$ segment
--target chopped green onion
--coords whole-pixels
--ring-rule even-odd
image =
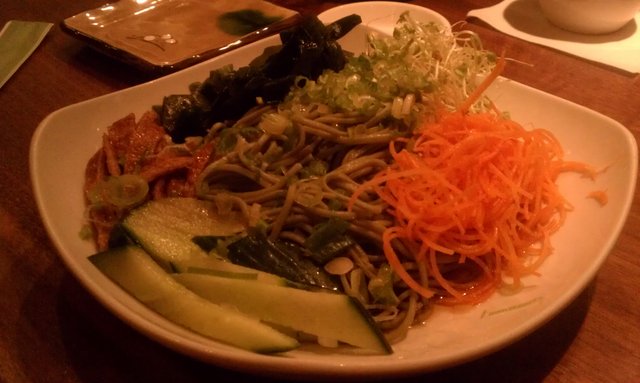
[[[262,118],[258,126],[268,134],[273,135],[280,135],[284,133],[286,129],[293,125],[289,118],[281,114],[277,113],[265,113]]]
[[[104,196],[106,201],[120,208],[125,208],[132,207],[144,201],[147,196],[149,190],[149,186],[146,180],[137,175],[131,174],[125,174],[118,176],[112,176],[107,179],[104,191],[106,193]]]
[[[337,218],[331,218],[313,227],[314,229],[304,243],[305,248],[310,252],[310,256],[317,264],[324,264],[341,254],[354,244],[354,240],[346,233],[350,225],[347,221]]]
[[[241,126],[238,130],[240,135],[244,138],[249,142],[253,142],[257,140],[263,133],[263,132],[264,131],[257,127],[249,126]]]
[[[393,280],[394,274],[389,264],[385,263],[380,267],[377,275],[369,281],[368,288],[369,291],[374,300],[378,303],[386,305],[396,305],[399,301],[393,289]]]
[[[221,131],[220,138],[217,144],[216,148],[219,153],[224,154],[229,152],[233,150],[237,143],[237,136],[235,132],[231,129],[226,129]]]
[[[334,111],[355,111],[367,115],[374,114],[387,105],[392,105],[392,116],[397,119],[405,119],[411,116],[416,108],[410,107],[413,100],[405,98],[409,94],[426,98],[421,104],[428,105],[430,100],[453,110],[466,100],[475,83],[475,79],[490,72],[496,61],[495,54],[483,49],[479,38],[471,31],[453,31],[434,23],[423,23],[414,19],[406,12],[401,14],[393,32],[393,37],[372,33],[368,37],[367,53],[351,57],[346,65],[340,72],[326,71],[316,80],[308,80],[292,90],[286,101],[294,105],[316,103],[327,105]],[[472,85],[465,88],[465,84]]]
[[[329,166],[325,161],[319,160],[311,160],[308,165],[301,169],[300,174],[302,178],[314,178],[323,176],[327,173]]]
[[[90,225],[88,224],[86,224],[82,226],[79,233],[80,238],[84,240],[92,240],[93,238],[93,232]]]

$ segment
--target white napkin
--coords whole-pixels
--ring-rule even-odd
[[[37,47],[54,24],[45,22],[33,22],[12,20],[7,22],[0,32],[0,88],[5,84]]]
[[[633,73],[640,73],[640,14],[636,15],[635,22],[630,22],[620,30],[610,34],[600,35],[587,35],[566,31],[555,26],[548,21],[543,14],[537,0],[505,0],[498,4],[487,8],[473,10],[468,13],[466,17],[481,19],[503,33],[534,43],[550,47],[580,57],[612,66]]]

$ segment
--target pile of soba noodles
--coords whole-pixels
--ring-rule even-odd
[[[258,103],[236,121],[215,121],[204,136],[186,138],[184,142],[174,142],[162,131],[158,116],[151,112],[136,122],[131,115],[113,125],[105,135],[104,145],[88,164],[86,186],[89,218],[98,247],[108,247],[109,230],[135,205],[145,200],[170,197],[191,197],[213,201],[222,213],[226,211],[242,212],[248,228],[259,228],[270,241],[287,243],[300,248],[306,254],[310,237],[324,226],[334,225],[341,239],[349,237],[349,245],[322,262],[321,266],[337,277],[345,293],[356,297],[364,304],[391,342],[404,338],[409,326],[423,320],[431,305],[447,293],[432,279],[427,278],[435,295],[428,299],[408,287],[392,270],[382,248],[382,234],[394,221],[384,200],[371,191],[360,192],[354,201],[350,201],[353,194],[364,183],[389,166],[392,160],[389,149],[391,141],[399,150],[410,141],[397,140],[412,135],[416,127],[435,119],[440,111],[453,111],[468,98],[481,78],[489,73],[496,64],[496,55],[483,49],[477,36],[467,30],[452,31],[434,24],[420,23],[403,13],[392,36],[372,34],[368,37],[366,53],[349,58],[344,68],[338,72],[327,70],[315,80],[299,78],[282,103],[266,105]],[[107,206],[101,198],[105,180],[121,179],[126,175],[138,176],[147,188],[135,203]],[[399,244],[396,249],[406,270],[417,278],[421,267],[406,246]],[[455,257],[441,258],[450,274],[473,275],[475,271]],[[471,112],[485,110],[490,103],[481,99],[471,107]]]

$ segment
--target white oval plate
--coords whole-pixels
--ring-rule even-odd
[[[205,79],[211,69],[227,64],[244,65],[268,46],[277,42],[277,38],[270,38],[158,80],[66,107],[51,114],[39,125],[32,139],[30,165],[35,196],[45,226],[67,267],[96,298],[116,315],[144,334],[169,347],[207,362],[234,369],[264,374],[296,376],[356,376],[376,378],[409,374],[437,369],[470,360],[494,351],[524,336],[554,316],[583,290],[605,260],[623,226],[630,208],[636,181],[638,154],[633,136],[619,123],[585,108],[503,78],[490,90],[498,106],[524,125],[547,128],[556,134],[566,150],[567,158],[609,168],[594,181],[571,175],[563,176],[559,183],[563,192],[575,207],[563,228],[553,237],[554,253],[540,269],[541,277],[526,279],[527,288],[513,296],[495,295],[483,304],[463,309],[438,308],[425,325],[411,330],[407,339],[394,346],[394,354],[386,356],[366,356],[343,352],[321,352],[307,347],[279,356],[254,354],[201,337],[158,316],[120,289],[96,269],[86,258],[95,251],[91,243],[80,239],[79,233],[83,218],[82,186],[85,163],[100,146],[102,131],[114,121],[132,111],[138,115],[161,102],[163,95],[186,92],[189,83]],[[417,19],[447,23],[443,17],[425,8],[394,2],[361,2],[334,8],[321,15],[325,23],[354,12],[362,15],[364,22],[344,44],[350,49],[362,50],[364,32],[368,29],[390,32],[399,14],[406,9]],[[593,190],[607,190],[610,202],[603,207],[585,196]]]

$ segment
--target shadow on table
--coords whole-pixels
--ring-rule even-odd
[[[126,88],[159,78],[161,74],[146,72],[133,66],[120,61],[97,50],[81,43],[75,41],[66,47],[69,51],[68,55],[73,58],[75,67],[84,72],[92,78],[96,78],[102,82],[112,84],[119,89]]]
[[[548,39],[589,44],[597,44],[621,41],[634,35],[638,27],[634,20],[626,25],[621,29],[613,33],[597,35],[582,34],[567,31],[555,26],[548,21],[543,14],[537,0],[516,0],[505,8],[503,16],[506,21],[514,28],[527,34]]]
[[[265,383],[281,381],[239,373],[203,363],[172,351],[143,336],[115,317],[90,296],[68,272],[61,284],[57,309],[60,331],[67,360],[80,381],[93,383],[108,382],[126,383],[131,382],[242,382],[247,381]],[[579,330],[587,313],[596,283],[592,283],[570,305],[551,321],[523,339],[489,356],[453,368],[418,376],[393,379],[393,383],[430,382],[443,383],[469,381],[498,383],[502,382],[519,383],[539,382],[553,369],[572,342]]]
[[[141,334],[114,316],[101,305],[69,274],[61,288],[58,309],[62,337],[69,362],[81,382],[102,383],[179,382],[183,383],[194,382],[234,382],[255,381],[255,377],[234,372],[203,363],[168,349]],[[261,383],[275,383],[275,380],[260,379]]]

